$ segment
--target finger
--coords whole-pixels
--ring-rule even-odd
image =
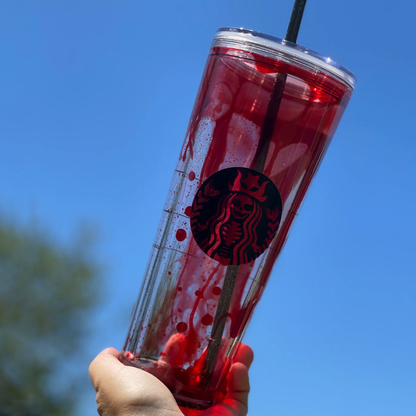
[[[237,347],[237,351],[235,354],[233,361],[234,363],[238,362],[243,364],[249,369],[252,363],[254,358],[254,354],[251,348],[245,344],[239,343],[239,346]],[[227,388],[227,380],[225,380],[222,384],[220,389],[224,398],[225,394],[226,396]]]
[[[118,371],[119,368],[124,366],[119,360],[119,353],[116,349],[112,348],[107,348],[100,353],[92,362],[89,368],[89,372],[93,386],[97,392],[100,384],[113,374]]]
[[[227,393],[224,399],[224,403],[229,404],[233,409],[237,410],[237,414],[241,416],[246,414],[248,409],[248,396],[250,389],[248,373],[248,369],[245,365],[239,362],[233,364],[230,370],[227,380]]]
[[[180,367],[182,364],[183,358],[185,351],[187,343],[186,337],[183,334],[177,333],[170,338],[167,343],[161,355],[161,360],[169,364],[174,368]]]
[[[249,369],[252,363],[254,358],[254,354],[251,348],[248,346],[244,344],[240,344],[234,359],[234,362],[239,362],[243,364]]]

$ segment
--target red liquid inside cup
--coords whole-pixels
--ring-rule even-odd
[[[284,244],[291,224],[334,133],[351,94],[344,84],[325,74],[252,53],[224,47],[214,47],[210,55],[198,95],[152,254],[147,276],[135,314],[135,320],[129,333],[124,350],[133,352],[134,359],[124,360],[145,369],[161,379],[172,391],[180,404],[196,408],[207,408],[221,397],[221,386],[227,373],[236,346],[242,337],[255,305],[260,298],[274,263]],[[254,260],[239,265],[230,305],[215,368],[208,381],[204,378],[207,351],[227,269],[227,261],[221,261],[221,250],[215,259],[203,251],[190,226],[190,219],[195,213],[195,196],[199,189],[214,173],[231,168],[243,168],[255,170],[258,144],[275,78],[277,73],[288,74],[273,134],[262,173],[275,184],[280,194],[282,206],[279,228],[265,251]],[[243,220],[232,223],[230,218],[227,231],[218,231],[218,238],[241,238]],[[238,201],[241,218],[248,217],[253,209],[242,196]],[[224,242],[224,254],[228,243]]]

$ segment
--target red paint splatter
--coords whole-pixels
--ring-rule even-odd
[[[201,320],[201,322],[202,324],[207,326],[212,324],[213,323],[213,319],[212,315],[208,314],[206,314]]]
[[[194,180],[196,176],[194,171],[190,171],[188,177],[190,181],[193,181]]]
[[[168,271],[168,275],[171,275],[171,273],[172,272]]]
[[[186,216],[187,215],[189,217],[191,216],[192,212],[192,208],[193,207],[190,206],[186,207],[186,208],[184,212]]]
[[[172,332],[185,330],[185,334],[176,334],[186,338],[186,348],[181,366],[187,370],[172,368],[172,373],[178,375],[178,381],[183,382],[185,391],[192,387],[195,399],[204,398],[206,393],[198,394],[198,381],[205,368],[206,347],[211,333],[212,326],[203,325],[209,318],[205,314],[215,315],[226,270],[219,262],[215,280],[203,282],[215,266],[211,260],[207,262],[199,258],[200,250],[191,237],[186,250],[190,255],[184,253],[175,272],[179,277],[178,282],[188,290],[177,291],[172,306]],[[230,92],[240,90],[244,83],[252,83],[239,75],[235,75],[235,70],[222,63],[225,53],[220,57],[213,55],[210,59],[192,119],[182,155],[184,163],[191,158],[197,129],[202,126],[201,121],[204,117],[216,121],[216,126],[212,134],[212,143],[207,141],[208,151],[197,177],[206,178],[220,169],[220,165],[233,155],[233,148],[237,143],[224,145],[222,138],[226,137],[228,129],[233,126],[231,119],[239,107],[243,108],[245,100],[253,98],[250,93],[242,94]],[[313,91],[302,103],[293,95],[287,94],[282,101],[282,128],[276,129],[272,141],[274,145],[268,156],[269,163],[265,166],[265,175],[275,178],[284,202],[305,171],[306,186],[316,166],[316,162],[312,162],[304,169],[304,157],[289,162],[286,169],[281,171],[281,161],[277,157],[278,153],[287,146],[295,143],[296,137],[288,135],[292,122],[285,112],[289,110],[294,102],[306,111],[299,111],[297,122],[300,130],[305,131],[304,142],[314,155],[314,160],[318,160],[327,139],[326,133],[336,118],[341,114],[345,104],[340,103],[338,97],[344,89],[329,78],[328,85],[324,79],[322,84],[337,92],[329,101],[323,101],[326,97],[320,97],[316,101]],[[252,264],[240,265],[239,273],[229,310],[232,317],[232,323],[228,318],[227,328],[233,329],[224,331],[224,344],[228,344],[232,336],[240,336],[251,314],[250,310],[238,312],[245,300],[247,286],[250,282]],[[214,120],[209,107],[203,105],[213,90],[214,81],[230,90],[229,96],[220,97],[223,103],[229,104],[229,109],[222,113],[218,120]],[[307,83],[314,85],[315,80],[304,70],[293,68],[283,63],[276,64],[273,59],[265,58],[258,59],[253,53],[254,60],[270,62],[271,71],[266,64],[257,65],[261,74],[278,71],[289,71],[290,76],[298,76]],[[288,230],[289,220],[281,230],[279,239],[275,240],[274,251],[267,255],[267,263],[259,278],[259,288],[253,296],[258,298],[270,273],[273,262],[280,252]],[[268,102],[259,100],[256,108],[249,106],[241,115],[261,128],[263,114]],[[154,322],[153,331],[148,330],[145,337],[144,350],[149,351],[154,345],[155,335],[159,336],[160,323]],[[195,214],[190,207],[184,205],[180,212],[189,219]],[[234,159],[237,166],[245,166],[253,168],[255,161],[251,159],[244,164],[243,160]],[[238,154],[252,154],[252,145],[239,149]],[[227,367],[227,360],[224,356],[226,349],[222,349],[217,358]],[[299,191],[298,198],[292,209],[296,211],[305,191]],[[193,296],[188,287],[200,288],[202,296]],[[180,228],[189,229],[180,223],[184,220],[183,216],[173,232]],[[195,185],[188,183],[187,189],[193,189],[199,180],[194,178]],[[269,92],[262,88],[264,97],[268,100]],[[317,114],[312,121],[309,109]],[[254,76],[252,86],[256,85],[257,80]],[[256,94],[260,90],[257,86],[253,90]],[[323,102],[327,106],[320,111]],[[210,100],[218,96],[215,92]],[[173,374],[171,379],[174,384],[175,378]],[[188,317],[190,306],[193,309]]]
[[[232,325],[230,329],[230,336],[233,338],[237,337],[243,327],[243,325],[246,321],[247,315],[248,306],[239,311],[233,320]]]
[[[221,294],[222,290],[220,287],[217,286],[213,288],[212,291],[214,295],[219,296]]]
[[[177,331],[181,333],[186,332],[187,328],[188,330],[188,325],[184,322],[179,322],[176,326]]]
[[[184,241],[187,236],[187,234],[185,230],[183,229],[178,229],[176,233],[176,239],[179,241]]]

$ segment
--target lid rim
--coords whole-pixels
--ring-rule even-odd
[[[254,41],[260,45],[269,49],[281,52],[285,52],[294,56],[302,59],[311,64],[315,64],[325,71],[329,72],[341,80],[345,84],[353,89],[357,81],[355,75],[349,70],[330,58],[322,55],[315,51],[300,45],[280,38],[244,28],[222,27],[216,33],[213,41],[222,39],[220,38],[225,38],[229,40],[240,41],[247,40],[247,34],[255,37]]]

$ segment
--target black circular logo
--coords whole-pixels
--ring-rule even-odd
[[[192,205],[191,222],[192,233],[198,245],[207,255],[225,265],[235,265],[249,263],[262,254],[272,241],[279,227],[282,210],[282,204],[279,191],[272,181],[263,174],[247,168],[228,168],[215,173],[204,182],[196,194]]]

